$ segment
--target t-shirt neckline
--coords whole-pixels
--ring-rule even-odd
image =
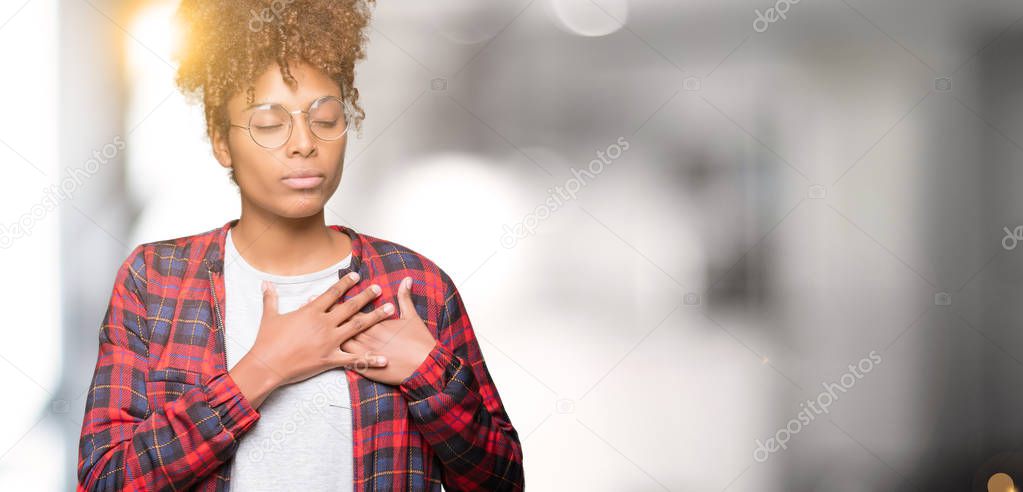
[[[226,260],[235,262],[258,278],[268,280],[276,284],[291,284],[307,282],[318,280],[331,275],[337,275],[338,271],[343,269],[350,265],[352,258],[351,252],[344,258],[338,262],[326,268],[313,272],[296,275],[283,275],[273,274],[257,269],[246,261],[235,246],[230,229],[228,229],[225,241],[225,248],[227,255]]]

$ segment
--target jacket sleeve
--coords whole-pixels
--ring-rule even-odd
[[[519,437],[510,420],[488,370],[460,295],[449,277],[442,272],[445,289],[442,309],[438,324],[439,340],[422,364],[398,386],[409,404],[409,412],[414,424],[442,462],[445,490],[520,490],[524,489],[523,457]]]
[[[78,490],[182,490],[203,479],[232,456],[237,448],[237,439],[258,420],[259,414],[244,397],[227,371],[183,386],[187,389],[176,399],[158,408],[151,408],[146,390],[149,348],[146,304],[147,280],[144,247],[139,245],[124,262],[117,273],[108,308],[99,331],[98,357],[88,394],[79,445]]]

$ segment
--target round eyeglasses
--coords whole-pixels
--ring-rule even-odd
[[[250,108],[252,111],[249,117],[248,126],[244,126],[233,123],[229,126],[247,130],[254,143],[265,148],[277,148],[289,140],[294,126],[293,115],[300,113],[305,115],[307,124],[313,135],[322,140],[331,141],[339,139],[347,133],[350,108],[337,96],[324,96],[313,101],[307,110],[289,111],[279,103],[268,103],[256,105]]]

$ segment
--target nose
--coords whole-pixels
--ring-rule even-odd
[[[287,155],[290,157],[309,157],[314,155],[317,149],[316,142],[316,138],[312,133],[307,120],[304,116],[302,111],[294,111],[292,115],[293,130],[288,142]]]

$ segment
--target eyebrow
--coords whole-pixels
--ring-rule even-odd
[[[257,107],[266,105],[275,104],[274,102],[270,101],[266,101],[262,102],[258,102],[250,105],[244,108],[243,111],[247,111],[249,110]]]

